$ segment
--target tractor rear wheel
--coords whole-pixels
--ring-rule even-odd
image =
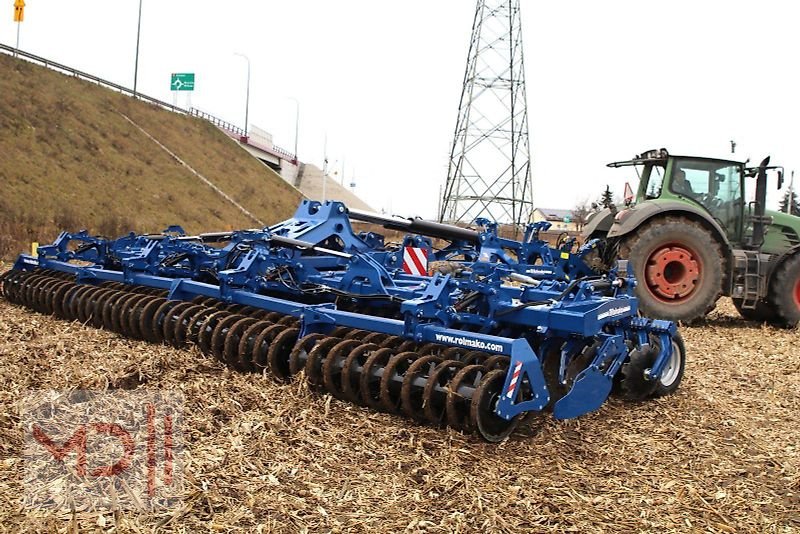
[[[774,273],[770,282],[769,295],[769,301],[774,304],[776,324],[787,327],[795,327],[800,321],[800,254],[795,254],[780,265]]]
[[[698,223],[682,217],[665,217],[646,224],[621,243],[619,256],[629,260],[638,282],[636,292],[641,310],[644,314],[655,318],[689,322],[701,318],[713,309],[722,292],[722,281],[726,260],[716,239]]]

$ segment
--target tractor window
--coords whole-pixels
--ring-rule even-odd
[[[644,191],[643,191],[645,198],[649,200],[659,198],[661,194],[663,185],[664,174],[665,168],[661,165],[657,165],[649,164],[645,166],[642,178],[642,183],[644,187]]]
[[[741,226],[742,214],[741,165],[721,161],[677,159],[673,168],[671,184],[671,191],[700,204],[708,210],[732,238],[738,237]]]

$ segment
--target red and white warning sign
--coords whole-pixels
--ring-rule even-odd
[[[623,197],[624,197],[624,201],[626,205],[631,203],[634,199],[634,194],[632,189],[630,183],[626,182],[625,185]]]
[[[428,254],[427,249],[415,247],[404,247],[403,266],[403,271],[408,274],[422,276],[427,276]]]

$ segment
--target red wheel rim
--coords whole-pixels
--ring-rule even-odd
[[[798,309],[800,309],[800,277],[795,283],[793,294],[795,304]]]
[[[644,278],[649,291],[654,297],[661,301],[675,304],[684,302],[692,297],[699,285],[699,281],[702,273],[702,266],[698,257],[690,248],[682,245],[666,245],[658,248],[649,256],[645,266]]]

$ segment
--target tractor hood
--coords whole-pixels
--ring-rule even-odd
[[[777,211],[770,210],[766,210],[764,215],[771,220],[770,224],[766,227],[763,250],[768,253],[780,254],[789,249],[800,246],[800,217]]]
[[[800,232],[800,217],[788,214],[783,212],[770,210],[765,210],[765,216],[769,217],[773,220],[771,226],[783,226],[792,228],[799,232]]]

